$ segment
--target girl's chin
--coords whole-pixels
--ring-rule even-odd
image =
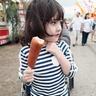
[[[59,38],[59,36],[55,36],[53,37],[47,37],[46,40],[48,42],[57,42]]]
[[[55,38],[56,39],[49,39],[46,41],[51,42],[57,42],[59,40]]]

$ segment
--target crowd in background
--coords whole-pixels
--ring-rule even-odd
[[[83,14],[83,16],[80,12],[76,12],[75,15],[70,22],[67,23],[68,27],[67,25],[67,30],[71,31],[71,34],[70,34],[72,38],[71,39],[71,43],[73,47],[74,47],[79,44],[81,44],[83,46],[87,45],[89,34],[91,35],[91,41],[95,41],[96,37],[96,13],[93,17],[92,14],[88,13]]]

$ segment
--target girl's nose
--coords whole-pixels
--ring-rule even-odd
[[[61,32],[62,28],[60,23],[59,25],[58,23],[57,30],[58,33]]]

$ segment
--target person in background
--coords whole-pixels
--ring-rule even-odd
[[[71,42],[72,40],[72,45],[73,47],[77,45],[78,45],[78,40],[80,35],[80,31],[81,27],[82,19],[80,12],[76,12],[76,15],[72,20],[69,26],[69,29],[72,28],[72,34],[73,36]]]
[[[20,63],[19,70],[19,77],[24,84],[32,86],[31,87],[30,92],[30,96],[68,96],[68,88],[65,81],[66,77],[65,79],[66,76],[70,78],[74,77],[76,73],[78,68],[75,63],[73,58],[72,53],[67,43],[66,43],[62,40],[60,40],[60,36],[62,32],[63,27],[62,26],[63,21],[64,17],[64,13],[62,8],[60,4],[57,1],[53,0],[32,0],[29,5],[26,14],[25,26],[24,35],[24,39],[26,39],[22,42],[25,43],[23,47],[20,49],[19,58]],[[36,36],[44,40],[45,42],[45,43],[40,52],[34,67],[34,69],[31,69],[28,65],[28,56],[30,48],[30,43],[32,38],[34,37]]]
[[[91,37],[91,41],[96,41],[96,16],[93,17],[93,18],[92,31]]]
[[[63,24],[63,31],[61,35],[61,40],[64,40],[70,47],[71,44],[70,33],[68,29],[68,24],[66,23],[68,23],[67,19],[64,19]]]
[[[86,13],[84,19],[84,20],[81,26],[82,34],[82,46],[85,46],[87,44],[87,40],[90,32],[91,34],[92,31],[92,26],[93,22],[91,18],[90,20],[90,13]]]

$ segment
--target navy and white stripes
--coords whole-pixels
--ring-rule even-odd
[[[46,46],[44,46],[41,50],[36,62],[35,66],[34,70],[35,69],[34,77],[35,77],[33,82],[32,83],[32,87],[31,92],[32,96],[66,96],[66,94],[68,94],[67,84],[66,86],[65,81],[65,76],[62,70],[60,65],[57,60],[53,55],[46,51]],[[70,62],[71,66],[70,71],[68,76],[71,77],[73,77],[75,74],[77,70],[77,68],[76,64],[75,64],[73,59],[72,54],[69,47],[65,42],[61,41],[62,42],[58,43],[58,46],[62,52],[63,52],[65,56]],[[22,76],[20,75],[24,73],[23,72],[27,67],[28,66],[27,59],[28,61],[29,48],[30,47],[27,46],[23,47],[20,51],[19,57],[20,61],[19,74],[19,76]]]

